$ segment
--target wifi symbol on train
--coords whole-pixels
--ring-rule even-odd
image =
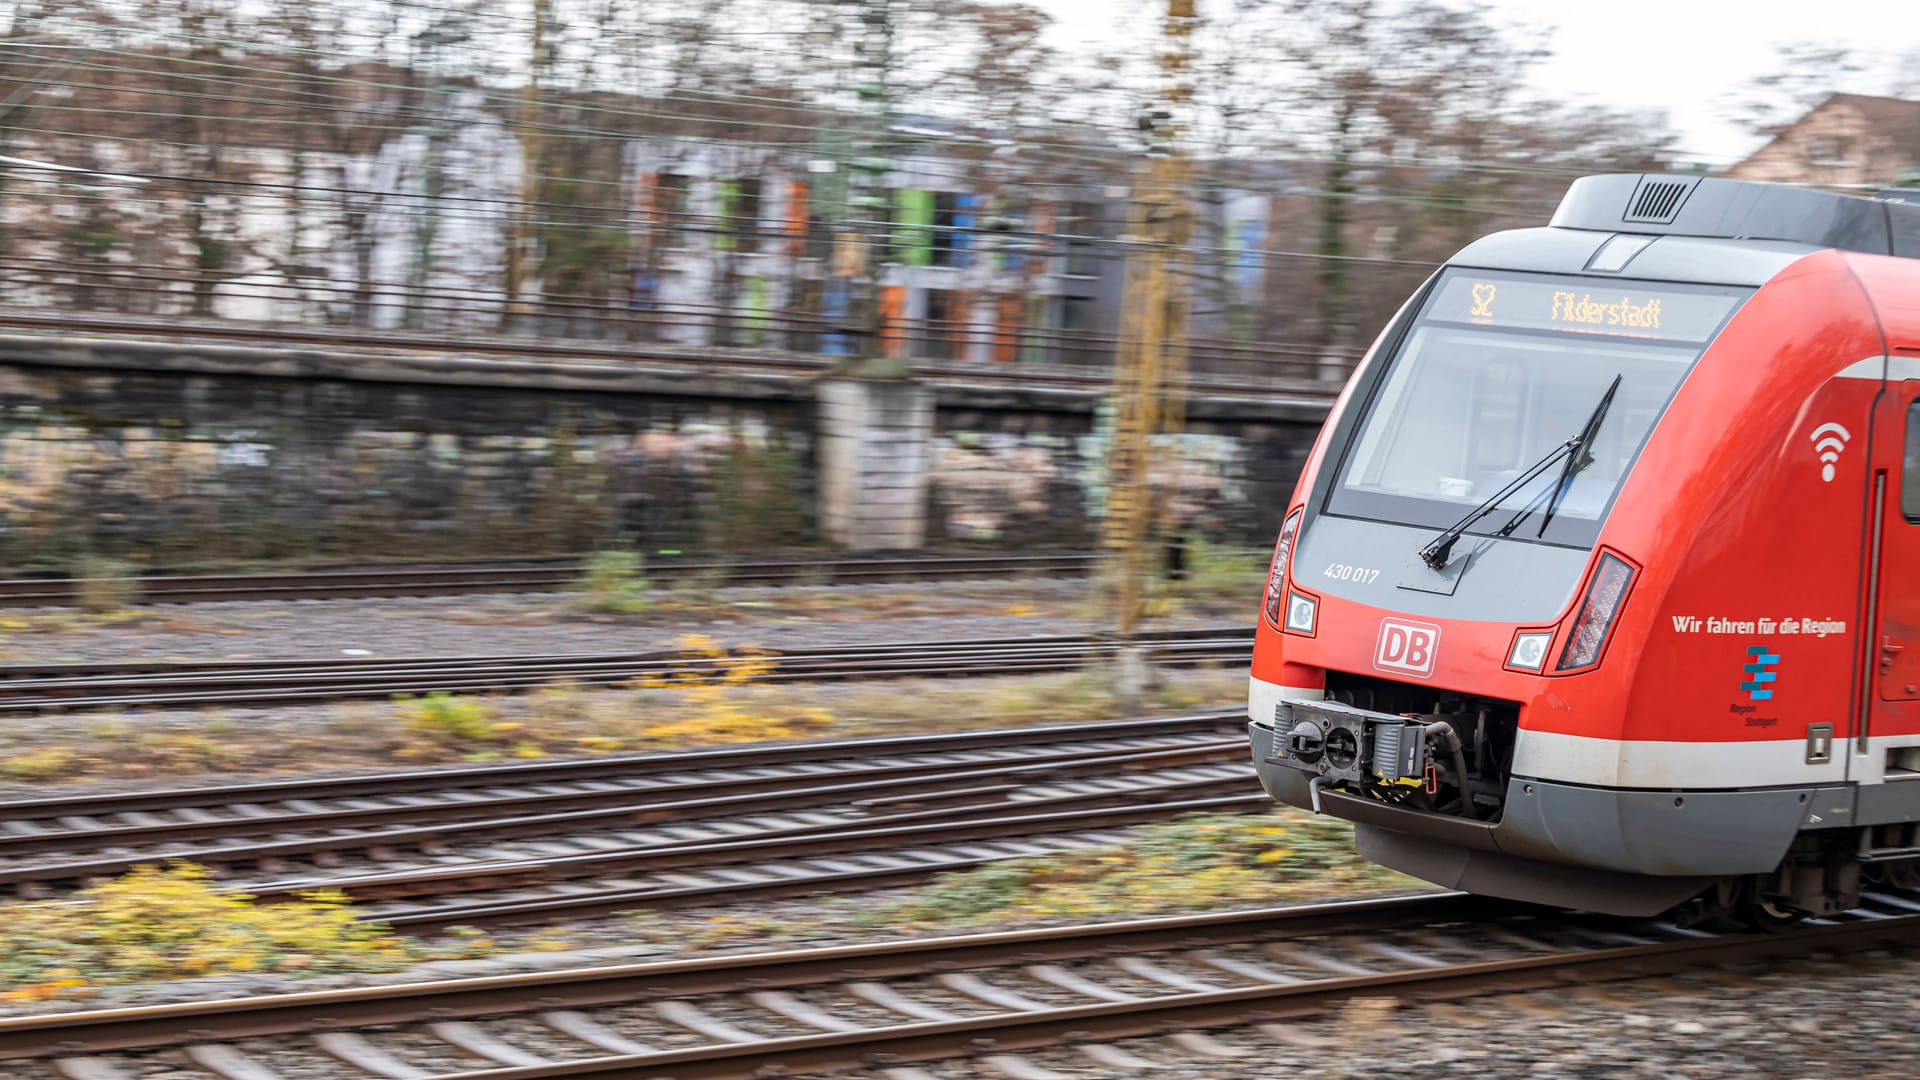
[[[1829,422],[1821,425],[1812,432],[1811,437],[1821,464],[1821,475],[1824,482],[1831,482],[1835,475],[1835,465],[1851,437],[1850,432],[1838,423]]]

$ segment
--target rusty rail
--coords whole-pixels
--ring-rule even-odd
[[[1687,934],[1657,923],[1635,923],[1626,944],[1593,944],[1594,938],[1620,937],[1619,924],[1452,892],[1403,898],[681,960],[474,979],[0,1019],[0,1061],[186,1046],[189,1056],[207,1043],[421,1023],[437,1037],[472,1041],[478,1029],[451,1021],[532,1014],[554,1030],[579,1038],[581,1057],[439,1075],[439,1080],[505,1080],[597,1076],[749,1077],[956,1058],[1239,1025],[1318,1013],[1357,997],[1445,999],[1670,973],[1812,953],[1911,944],[1920,932],[1910,901],[1874,902],[1837,920],[1772,934]],[[1159,991],[1109,992],[1082,974],[1051,975],[1052,985],[1077,995],[1074,1005],[1037,1004],[965,973],[992,969],[1045,976],[1063,962],[1105,963],[1159,952],[1207,960],[1211,948],[1257,944],[1321,970],[1318,976],[1297,979],[1255,962],[1215,961],[1216,981],[1201,983],[1142,961],[1128,970],[1159,985]],[[704,1044],[663,1051],[621,1039],[574,1009],[647,1007],[702,1035]],[[1321,948],[1363,947],[1397,931],[1444,932],[1464,930],[1448,948],[1470,948],[1486,959],[1440,962],[1402,946],[1381,945],[1369,967],[1318,955]],[[748,1001],[811,1032],[758,1038],[700,1011],[700,998],[747,990]],[[907,1018],[898,1023],[852,1023],[784,993],[798,988],[853,993]],[[941,1014],[880,981],[929,979],[995,1007],[985,1015]],[[1481,935],[1495,922],[1517,946],[1493,946]]]
[[[505,592],[553,592],[575,586],[583,565],[576,558],[491,566],[418,566],[297,572],[228,574],[152,574],[137,578],[141,603],[171,604],[217,602],[371,598]],[[1078,577],[1089,573],[1098,559],[1093,553],[1070,553],[1006,556],[953,556],[798,560],[650,562],[645,571],[651,580],[709,582],[716,586],[762,586],[856,584],[1031,577]],[[0,606],[69,606],[80,602],[87,579],[26,577],[0,580]]]
[[[0,802],[0,889],[39,898],[143,865],[177,858],[210,867],[263,901],[291,899],[314,887],[343,889],[376,921],[415,930],[462,924],[523,922],[619,910],[889,887],[1029,852],[1035,837],[1062,848],[1111,841],[1110,831],[1190,812],[1260,812],[1271,806],[1251,779],[1237,713],[1057,728],[847,741],[830,757],[807,743],[569,763],[535,764],[107,796]],[[496,846],[516,839],[538,841],[521,854]],[[416,868],[426,852],[439,864],[429,871]],[[249,868],[280,880],[246,881]],[[917,854],[904,862],[890,855],[904,846]],[[303,861],[306,877],[286,878]],[[359,870],[338,869],[351,856]]]
[[[714,658],[673,650],[644,653],[535,655],[391,659],[333,659],[133,664],[35,664],[0,666],[0,714],[39,715],[88,708],[185,708],[218,705],[239,706],[388,698],[402,694],[519,692],[559,683],[587,686],[618,686],[648,679],[719,679],[743,657]],[[854,646],[764,653],[772,671],[755,677],[757,682],[776,682],[1042,673],[1076,670],[1113,656],[1124,643],[1085,635]],[[1134,634],[1157,665],[1176,667],[1243,661],[1250,655],[1252,631],[1240,626]]]
[[[1024,962],[1098,957],[1119,949],[1134,952],[1327,933],[1372,931],[1399,926],[1481,920],[1493,914],[1524,911],[1524,906],[1447,893],[1412,897],[945,937],[446,981],[46,1015],[0,1018],[0,1061],[71,1053],[176,1046],[216,1037],[224,1040],[445,1018],[511,1014],[556,1007],[578,1008],[729,992],[745,986],[786,988],[842,982],[850,978],[897,978],[931,971],[977,969]]]

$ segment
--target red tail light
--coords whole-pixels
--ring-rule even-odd
[[[1612,622],[1623,603],[1635,574],[1634,568],[1622,559],[1604,552],[1583,599],[1564,650],[1555,669],[1562,671],[1588,667],[1598,662]]]
[[[1284,583],[1296,531],[1303,511],[1296,508],[1285,520],[1278,541],[1270,572],[1265,598],[1265,614],[1268,622],[1276,627],[1281,627],[1281,613],[1285,590]]]

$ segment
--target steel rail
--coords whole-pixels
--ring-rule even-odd
[[[1241,710],[1162,718],[1147,718],[1009,729],[760,743],[739,746],[603,756],[583,759],[530,761],[172,789],[53,796],[0,802],[0,821],[26,821],[84,814],[102,815],[294,800],[345,799],[510,785],[518,786],[706,773],[705,783],[716,783],[715,773],[745,774],[780,766],[822,765],[838,761],[876,762],[892,757],[977,753],[989,749],[1015,749],[1046,745],[1171,737],[1215,730],[1238,730],[1245,718]]]
[[[1389,899],[680,960],[376,987],[0,1019],[0,1061],[164,1048],[428,1022],[437,1033],[448,1021],[538,1014],[559,1031],[593,1029],[595,1022],[565,1010],[651,1005],[715,1023],[694,1004],[703,996],[741,994],[817,1033],[754,1037],[722,1022],[704,1045],[667,1050],[580,1045],[591,1057],[437,1074],[435,1080],[543,1080],[550,1077],[667,1076],[705,1080],[785,1075],[1107,1041],[1313,1015],[1362,996],[1440,1000],[1651,976],[1814,953],[1908,945],[1920,937],[1920,918],[1903,902],[1896,915],[1865,908],[1842,918],[1771,934],[1682,934],[1655,926],[1651,939],[1604,929],[1583,934],[1583,917],[1452,892]],[[1323,972],[1304,979],[1255,964],[1217,965],[1236,985],[1198,984],[1174,974],[1158,991],[1107,992],[1083,977],[1055,983],[1086,1003],[1038,1005],[978,980],[945,984],[994,1008],[986,1015],[906,1013],[919,1019],[876,1026],[850,1023],[785,997],[781,991],[837,986],[876,987],[881,979],[968,979],[960,973],[992,969],[1038,970],[1033,966],[1262,943]],[[1450,962],[1389,946],[1375,954],[1394,966],[1383,970],[1307,960],[1310,938],[1457,927],[1475,931],[1491,922],[1580,942],[1523,941],[1523,956]]]
[[[1029,812],[1007,817],[982,817],[1016,808],[1006,802],[951,806],[935,812],[902,814],[876,822],[873,828],[826,833],[826,826],[806,826],[726,844],[658,845],[598,853],[594,862],[544,859],[483,863],[337,879],[313,878],[238,886],[247,896],[266,903],[295,901],[317,890],[339,890],[361,906],[356,921],[412,933],[429,933],[453,927],[531,925],[645,909],[651,911],[900,888],[997,862],[1114,843],[1119,830],[1187,814],[1254,814],[1272,809],[1261,795],[1190,797],[1219,786],[1217,781],[1186,788],[1048,798],[1018,808]],[[635,877],[657,875],[653,884],[634,884]],[[125,867],[154,862],[128,859]],[[910,845],[911,858],[897,856]]]
[[[469,654],[368,658],[316,657],[276,659],[226,659],[191,661],[130,659],[109,661],[35,662],[0,664],[0,689],[21,685],[19,679],[40,678],[64,679],[75,675],[98,676],[224,672],[287,672],[347,670],[378,670],[384,668],[498,663],[504,661],[577,661],[584,662],[670,659],[695,655],[682,650],[663,649],[635,652],[583,652],[519,654]],[[1008,645],[1058,646],[1112,644],[1111,637],[1093,634],[1007,636],[975,639],[863,643],[795,649],[771,655],[805,658],[834,658],[851,654],[896,655],[936,648]],[[1140,645],[1175,644],[1238,635],[1251,642],[1252,628],[1242,625],[1139,631],[1127,640]],[[742,655],[752,655],[754,651],[747,647]]]
[[[1119,750],[1111,740],[1033,745],[1017,764],[996,763],[992,754],[937,761],[838,761],[831,770],[759,770],[751,776],[732,770],[666,777],[654,784],[606,786],[631,777],[607,769],[590,774],[605,778],[585,786],[515,785],[478,792],[460,784],[431,792],[439,801],[424,802],[419,795],[367,805],[364,797],[328,805],[295,796],[285,808],[261,807],[247,799],[193,806],[195,813],[163,819],[142,813],[118,821],[80,799],[62,801],[60,814],[22,817],[0,803],[0,860],[47,852],[76,852],[313,831],[327,834],[275,842],[275,856],[295,852],[337,852],[440,843],[456,838],[488,840],[543,835],[593,825],[623,827],[827,806],[858,812],[878,802],[928,804],[959,783],[971,794],[990,783],[1003,788],[1204,763],[1240,761],[1246,757],[1246,738],[1215,739],[1209,723],[1200,737]],[[216,850],[190,852],[168,849],[177,857],[228,863]],[[20,867],[0,865],[0,884],[11,883]],[[248,814],[231,810],[235,802],[248,806]]]
[[[0,664],[0,691],[27,685],[23,680],[42,678],[60,680],[76,676],[101,677],[222,673],[295,673],[380,670],[528,662],[600,662],[696,660],[700,655],[673,648],[635,652],[586,652],[518,654],[472,654],[378,658],[315,657],[279,659],[227,659],[192,661],[130,659],[124,660]],[[1117,644],[1105,635],[1080,634],[1076,635],[1037,635],[951,640],[864,643],[773,651],[745,649],[730,661],[764,653],[769,659],[837,659],[849,656],[896,656],[940,649],[1003,646],[1063,647]],[[1252,628],[1240,625],[1143,631],[1129,637],[1131,643],[1148,646],[1201,642],[1237,636],[1251,643]]]
[[[678,1080],[748,1080],[776,1069],[784,1075],[869,1065],[876,1061],[929,1061],[1120,1039],[1313,1015],[1358,997],[1388,995],[1441,1000],[1555,987],[1571,982],[1631,979],[1818,951],[1865,948],[1920,939],[1920,914],[1869,922],[1809,927],[1787,933],[1684,939],[1637,946],[1575,950],[1548,955],[1168,995],[1141,1000],[1080,1005],[843,1032],[833,1032],[524,1066],[437,1074],[435,1080],[549,1080],[556,1077],[671,1076]]]
[[[592,672],[574,668],[547,668],[536,673],[506,672],[492,674],[428,672],[412,677],[370,681],[335,679],[325,686],[304,685],[278,689],[209,690],[165,693],[106,694],[98,688],[76,687],[67,695],[33,698],[0,698],[0,714],[42,715],[67,710],[111,708],[164,709],[219,705],[242,707],[392,698],[405,695],[510,693],[528,691],[560,683],[597,688],[620,686],[658,676],[657,668],[614,669]],[[755,677],[756,684],[895,678],[936,678],[1053,673],[1077,670],[1116,653],[1117,649],[1090,648],[1072,652],[978,653],[962,657],[940,656],[826,665],[786,666]],[[1249,660],[1249,648],[1225,644],[1150,650],[1154,663],[1163,667],[1190,667]],[[693,668],[687,673],[717,680],[725,675],[726,667]]]
[[[464,862],[240,885],[265,902],[293,899],[314,888],[338,889],[365,905],[363,919],[413,931],[479,924],[523,923],[617,911],[895,887],[995,861],[1115,839],[1111,830],[1196,812],[1253,813],[1271,808],[1246,776],[1244,794],[1217,796],[1228,776],[1245,772],[1244,737],[1218,738],[1223,714],[1171,722],[1074,726],[1136,736],[1040,744],[1016,730],[1002,746],[971,739],[972,758],[957,761],[956,744],[933,737],[860,740],[854,746],[944,747],[946,752],[826,759],[843,773],[775,768],[779,746],[752,758],[718,754],[734,766],[709,773],[652,766],[665,784],[650,790],[604,792],[584,809],[513,806],[517,813],[465,821],[442,821],[518,803],[525,785],[491,789],[500,799],[470,810],[466,800],[422,808],[418,793],[374,819],[408,823],[370,828],[306,799],[293,817],[179,822],[188,837],[210,828],[218,839],[250,835],[264,839],[147,851],[129,850],[131,840],[172,833],[169,822],[147,822],[61,836],[22,835],[12,841],[14,855],[57,847],[99,850],[102,854],[0,867],[0,886],[36,898],[165,859],[189,860],[231,874],[240,866],[281,873],[289,860],[308,859],[330,868],[346,853],[417,863],[416,851],[444,858],[450,846],[537,837],[549,838],[531,859],[478,851]],[[461,770],[473,781],[515,769]],[[1017,760],[991,754],[1012,746],[1029,751]],[[49,800],[34,813],[67,808],[65,800]],[[413,789],[421,774],[398,774],[403,788]],[[297,819],[314,831],[288,839]],[[207,801],[185,791],[183,806]],[[1034,837],[1061,838],[1036,849]]]
[[[0,1018],[0,1060],[179,1046],[216,1038],[228,1040],[439,1019],[518,1014],[557,1007],[593,1007],[735,991],[744,986],[772,989],[913,976],[928,972],[979,969],[1046,960],[1057,961],[1291,937],[1482,921],[1540,910],[1453,892],[1241,912],[1165,917],[1056,928],[909,939],[898,941],[563,970],[479,978]]]
[[[338,889],[367,908],[361,920],[415,933],[456,926],[527,924],[640,909],[661,910],[698,905],[873,890],[920,883],[942,874],[1041,853],[1033,848],[979,849],[983,842],[1078,836],[1071,846],[1112,841],[1111,831],[1190,814],[1246,814],[1270,811],[1273,803],[1262,793],[1192,797],[1219,788],[1218,782],[1181,788],[1058,797],[1018,805],[1001,802],[898,815],[843,832],[795,829],[788,834],[722,842],[651,847],[556,858],[407,871],[335,880],[287,881],[248,887],[247,894],[271,903],[292,900],[316,889]],[[724,877],[705,884],[604,884],[531,897],[450,901],[446,898],[579,882],[626,880],[636,874],[674,874],[728,868],[770,868],[766,874]],[[822,870],[820,860],[853,855],[884,855],[883,865]],[[892,858],[903,849],[918,853],[912,860]],[[422,898],[434,898],[434,904],[404,903]]]
[[[236,574],[151,574],[136,579],[141,603],[172,604],[247,601],[342,599],[494,593],[565,591],[577,585],[582,565],[578,559],[543,565],[516,564],[470,567],[421,567]],[[1084,552],[1053,555],[925,557],[864,560],[793,560],[789,561],[649,563],[646,576],[666,582],[709,579],[717,586],[820,584],[933,581],[1024,576],[1084,576],[1094,565],[1098,557]],[[0,606],[68,606],[77,604],[90,579],[30,577],[0,580]]]
[[[402,694],[522,691],[561,682],[585,686],[621,685],[647,679],[719,678],[745,657],[707,658],[671,651],[618,656],[561,658],[529,656],[285,662],[244,665],[152,665],[141,668],[147,675],[100,674],[81,678],[36,678],[47,667],[0,669],[0,714],[40,714],[74,708],[258,705],[391,697]],[[926,643],[892,648],[866,647],[761,654],[772,670],[755,678],[759,682],[779,682],[1051,672],[1079,669],[1090,661],[1115,655],[1126,643],[1081,637]],[[1167,636],[1144,635],[1134,639],[1162,666],[1191,666],[1244,659],[1250,652],[1251,632],[1236,628]]]
[[[669,654],[625,660],[572,660],[509,656],[363,667],[257,672],[242,669],[225,675],[157,674],[140,681],[105,678],[0,683],[0,702],[10,700],[24,704],[57,704],[71,693],[90,697],[134,687],[158,695],[162,689],[250,687],[308,689],[341,686],[383,695],[411,691],[413,683],[458,679],[466,683],[497,678],[503,686],[570,680],[627,680],[689,676],[720,678],[737,665],[759,655],[772,669],[763,677],[851,677],[868,672],[914,671],[941,664],[994,668],[1001,665],[1071,663],[1115,651],[1119,644],[1037,642],[1020,645],[975,646],[966,644],[928,645],[916,651],[891,655],[850,651],[836,656],[799,652],[748,654],[715,658]],[[1146,648],[1159,659],[1200,661],[1245,653],[1248,642],[1237,638],[1210,641],[1152,644]],[[38,699],[27,691],[37,691],[52,696]]]

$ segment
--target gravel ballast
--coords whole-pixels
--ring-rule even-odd
[[[603,616],[571,611],[565,593],[308,601],[246,601],[158,606],[98,617],[62,609],[21,609],[0,613],[10,663],[207,659],[301,659],[357,655],[389,657],[643,651],[675,647],[682,635],[698,632],[726,644],[779,649],[865,643],[1084,633],[1092,627],[1085,580],[1041,579],[801,588],[731,588],[688,598],[664,592],[653,609],[635,615]],[[1197,608],[1184,615],[1156,621],[1155,626],[1216,625],[1222,618]],[[1250,609],[1229,621],[1251,623]]]

